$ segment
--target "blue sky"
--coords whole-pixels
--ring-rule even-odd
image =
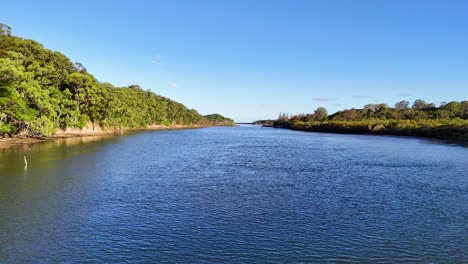
[[[267,118],[276,118],[279,112],[309,113],[321,105],[332,113],[341,109],[362,107],[366,103],[384,102],[393,105],[396,101],[421,99],[434,102],[468,99],[468,1],[397,1],[319,0],[217,1],[86,1],[62,1],[10,1],[1,5],[0,21],[11,26],[15,35],[37,40],[48,48],[62,52],[74,61],[81,62],[98,80],[120,86],[135,84],[180,102],[205,114],[217,112],[241,122]]]

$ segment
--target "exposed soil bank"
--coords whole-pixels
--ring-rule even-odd
[[[90,124],[82,129],[71,129],[61,130],[57,131],[54,135],[50,137],[40,138],[35,138],[20,136],[12,138],[0,138],[0,149],[21,145],[25,145],[57,139],[79,137],[104,136],[108,136],[122,134],[128,132],[134,131],[153,130],[167,130],[184,129],[201,128],[206,126],[192,125],[173,125],[169,126],[159,125],[152,125],[145,128],[133,128],[115,129],[107,130],[103,129],[98,125],[94,124]]]

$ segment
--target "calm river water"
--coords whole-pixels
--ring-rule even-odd
[[[48,142],[22,147],[0,150],[0,263],[27,263],[178,262],[306,263],[331,262],[380,263],[384,262],[459,263],[468,261],[468,148],[423,139],[392,137],[309,133],[251,126],[169,131],[149,131],[85,142],[94,138]],[[28,160],[28,169],[24,170],[24,154]]]

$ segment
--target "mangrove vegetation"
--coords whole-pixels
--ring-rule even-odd
[[[444,102],[437,106],[433,103],[428,103],[420,99],[415,101],[411,104],[407,101],[403,101],[396,103],[392,108],[385,103],[375,104],[368,104],[360,109],[352,109],[339,111],[333,114],[329,115],[326,109],[322,107],[317,108],[314,113],[306,114],[290,115],[283,113],[280,114],[277,120],[260,120],[253,123],[256,124],[305,131],[364,134],[381,134],[415,136],[456,140],[463,141],[468,141],[468,101],[460,101]]]

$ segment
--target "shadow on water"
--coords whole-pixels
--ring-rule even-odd
[[[447,139],[432,138],[424,137],[406,136],[402,135],[393,135],[371,134],[356,134],[350,133],[346,134],[342,133],[322,132],[309,131],[291,130],[287,130],[299,133],[309,133],[319,135],[333,135],[337,137],[351,137],[374,138],[381,139],[385,140],[386,138],[391,139],[413,140],[417,140],[423,142],[436,145],[441,145],[458,146],[468,148],[468,142],[461,141],[457,140]],[[283,128],[263,127],[261,128],[266,129],[278,129],[283,130]]]
[[[125,136],[116,135],[112,136],[90,136],[69,138],[57,139],[29,144],[16,145],[8,148],[0,149],[0,170],[5,173],[0,173],[0,176],[7,174],[13,174],[22,168],[26,173],[38,167],[47,166],[47,162],[69,158],[75,156],[94,152],[98,150],[103,146],[107,144],[112,144],[120,142]],[[24,165],[27,161],[27,167]]]

